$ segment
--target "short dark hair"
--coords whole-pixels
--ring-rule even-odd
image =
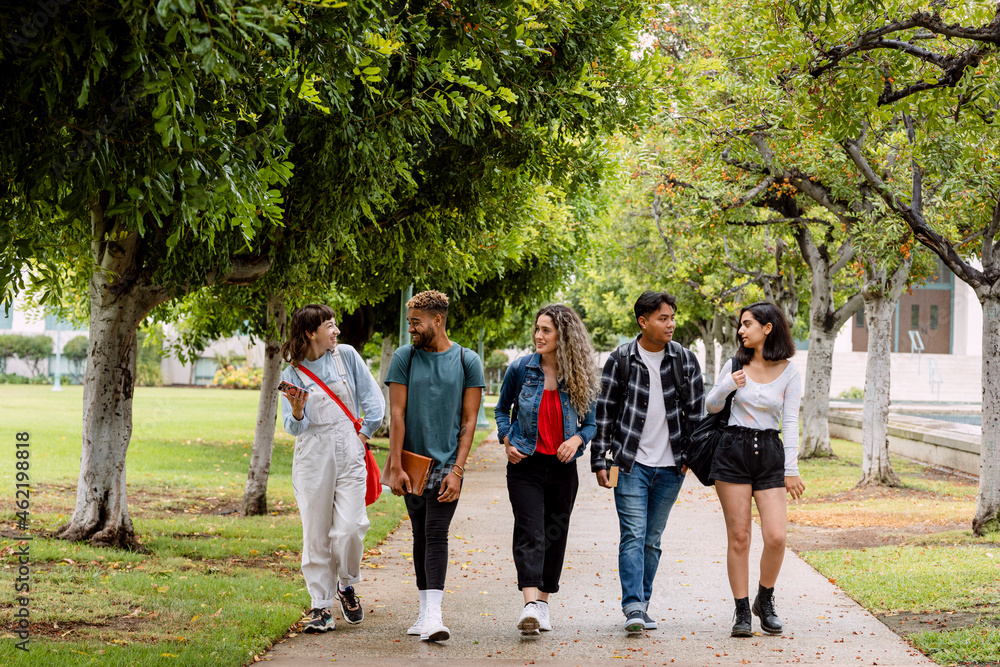
[[[287,341],[283,344],[280,350],[281,357],[287,362],[293,365],[299,365],[305,357],[310,345],[309,334],[316,331],[323,323],[331,319],[335,319],[335,313],[330,307],[324,304],[309,304],[295,311],[292,317]]]
[[[427,311],[433,314],[441,314],[443,319],[447,318],[449,303],[449,299],[445,294],[435,290],[427,290],[419,293],[413,296],[406,304],[407,308]]]
[[[796,350],[788,322],[779,308],[770,302],[758,302],[744,307],[740,312],[739,319],[740,323],[744,313],[749,312],[755,320],[763,326],[771,324],[773,329],[767,336],[762,351],[762,355],[765,360],[774,361],[789,359],[795,354]],[[735,357],[744,365],[748,364],[753,356],[753,351],[745,348],[737,330],[736,339],[738,348]]]
[[[639,317],[647,317],[652,313],[658,310],[665,303],[671,306],[675,314],[677,310],[675,297],[664,291],[644,291],[634,304],[634,313],[638,324]]]

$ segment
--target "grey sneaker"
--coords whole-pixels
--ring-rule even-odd
[[[639,633],[645,629],[645,625],[644,612],[640,610],[636,610],[629,613],[627,616],[623,626],[628,633]]]
[[[333,630],[335,629],[335,621],[328,609],[312,608],[307,612],[303,629],[307,633],[321,633]]]
[[[658,624],[653,618],[649,616],[647,612],[642,612],[642,616],[644,623],[644,630],[654,630],[658,629]]]

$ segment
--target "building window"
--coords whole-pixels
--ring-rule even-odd
[[[856,328],[864,328],[865,326],[864,309],[862,308],[857,311],[856,316]]]
[[[920,323],[920,318],[919,313],[920,307],[916,304],[912,304],[911,309],[910,328],[916,330],[914,329],[919,329]]]
[[[196,361],[194,372],[194,383],[198,385],[210,385],[214,379],[216,371],[218,370],[218,364],[214,358],[201,358]]]
[[[939,321],[939,307],[936,305],[930,305],[930,329],[934,330],[938,329]]]

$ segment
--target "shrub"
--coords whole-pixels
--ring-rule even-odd
[[[29,378],[16,374],[0,373],[0,384],[29,384]]]
[[[263,372],[263,368],[251,368],[243,366],[237,368],[232,366],[227,366],[217,371],[213,380],[213,386],[217,386],[225,388],[242,389],[260,389],[262,382]]]
[[[157,335],[149,335],[144,331],[138,331],[137,338],[136,386],[159,386],[163,384],[161,367],[162,353],[162,336],[159,331],[151,332]]]
[[[841,392],[837,397],[841,399],[855,400],[859,400],[864,398],[864,389],[856,387],[852,387],[848,389]]]
[[[0,372],[6,372],[6,361],[8,357],[15,356],[31,365],[34,377],[41,373],[40,364],[43,360],[47,360],[53,352],[53,342],[51,338],[43,335],[29,336],[14,334],[0,336]]]
[[[78,384],[82,382],[88,351],[88,340],[87,336],[80,335],[75,337],[66,343],[61,354],[65,356],[69,363],[71,375],[73,376],[73,382]]]

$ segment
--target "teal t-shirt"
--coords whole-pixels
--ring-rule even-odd
[[[472,350],[464,349],[464,369],[461,363],[461,348],[456,342],[448,350],[435,353],[413,348],[410,344],[400,347],[394,354],[385,380],[385,384],[398,383],[407,386],[404,449],[433,458],[438,465],[451,465],[456,460],[464,390],[470,387],[485,387],[485,379],[480,358]]]

